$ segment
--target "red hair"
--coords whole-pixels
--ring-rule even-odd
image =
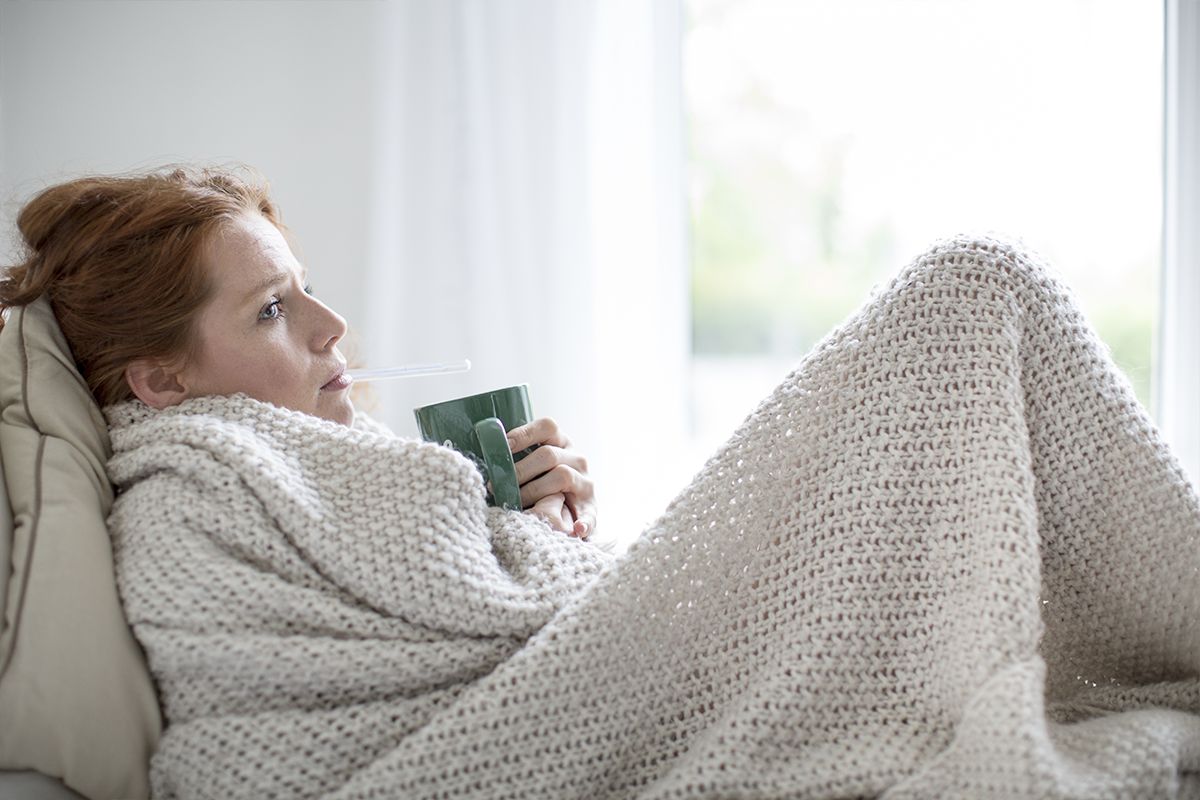
[[[210,234],[234,216],[259,212],[286,234],[277,208],[269,197],[267,181],[251,168],[168,167],[145,175],[84,177],[44,189],[24,206],[16,219],[25,249],[22,262],[9,268],[0,282],[0,310],[24,305],[46,295],[78,366],[101,407],[134,397],[125,379],[125,368],[136,359],[149,357],[167,362],[186,361],[191,355],[196,318],[212,291],[201,259]]]

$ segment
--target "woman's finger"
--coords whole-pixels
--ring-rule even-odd
[[[565,505],[570,512],[572,520],[572,529],[568,535],[586,540],[596,529],[596,513],[594,501],[580,499],[577,495],[567,494]]]
[[[562,448],[570,447],[570,442],[552,418],[544,417],[514,428],[507,432],[511,452],[517,452],[536,445],[550,445]]]
[[[585,457],[576,452],[550,445],[544,445],[515,463],[518,485],[523,484],[549,471],[560,464],[566,464],[582,474],[587,474],[587,462]]]
[[[542,476],[525,484],[520,490],[522,506],[527,508],[533,505],[540,499],[549,495],[559,493],[579,495],[590,498],[595,492],[591,480],[566,464],[559,464]]]
[[[584,497],[568,493],[565,497],[565,505],[569,510],[574,521],[572,530],[570,535],[580,538],[587,538],[596,530],[597,515],[596,504],[592,496]]]
[[[542,498],[535,504],[524,512],[538,517],[546,521],[552,529],[572,535],[575,527],[575,520],[566,504],[564,494],[553,494]]]
[[[574,519],[572,535],[582,538],[588,538],[595,532],[597,523],[597,514],[595,501],[572,501],[572,497],[568,495],[567,500]]]

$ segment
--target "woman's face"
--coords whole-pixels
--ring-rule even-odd
[[[250,213],[237,217],[217,231],[209,241],[205,261],[213,293],[198,319],[195,356],[178,375],[189,396],[243,393],[257,399],[347,425],[353,423],[353,409],[349,399],[348,379],[337,380],[346,363],[335,345],[347,331],[345,320],[307,292],[306,275],[280,231],[261,214]]]

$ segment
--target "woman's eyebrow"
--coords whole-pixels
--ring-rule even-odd
[[[287,281],[292,277],[292,273],[287,271],[278,271],[268,276],[256,284],[247,294],[244,302],[247,304],[255,299],[256,297],[267,289]],[[307,269],[302,268],[302,281],[307,282]]]

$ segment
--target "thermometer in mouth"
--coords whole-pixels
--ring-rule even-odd
[[[471,366],[470,360],[464,359],[460,361],[410,365],[395,367],[372,369],[356,369],[346,370],[344,374],[354,381],[368,381],[386,379],[415,377],[428,375],[452,373],[468,371]]]

